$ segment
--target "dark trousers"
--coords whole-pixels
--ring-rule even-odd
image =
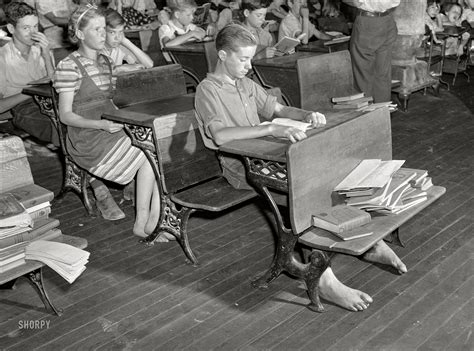
[[[12,121],[15,127],[23,130],[35,138],[41,141],[51,143],[59,147],[59,139],[58,134],[54,126],[49,117],[41,113],[39,106],[31,99],[21,103],[16,106],[11,110],[13,117]]]
[[[353,26],[351,38],[350,48],[354,79],[356,88],[374,98],[374,102],[383,102],[391,100],[391,60],[392,48],[397,36],[397,31],[396,24],[391,14],[383,17],[375,17],[357,16]]]

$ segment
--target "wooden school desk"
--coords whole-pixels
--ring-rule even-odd
[[[196,84],[196,85],[206,77],[208,72],[213,72],[217,61],[217,54],[214,41],[209,41],[205,42],[191,42],[167,48],[165,50],[171,57],[173,63],[179,64],[183,67],[183,71],[191,77]]]
[[[334,43],[330,45],[323,45],[328,40],[318,40],[309,42],[305,45],[298,45],[296,48],[297,51],[315,52],[328,53],[344,50],[349,50],[349,38],[347,41],[339,42]]]
[[[274,88],[279,87],[281,90],[283,98],[287,104],[291,106],[300,107],[300,95],[297,70],[297,59],[324,54],[323,52],[300,51],[293,54],[270,58],[259,59],[252,62],[254,71],[261,85],[266,88]]]
[[[0,286],[5,289],[13,287],[17,279],[23,276],[31,281],[31,282],[38,292],[46,308],[47,309],[51,309],[55,314],[59,316],[62,314],[62,310],[55,307],[52,303],[46,291],[43,283],[42,272],[44,265],[42,262],[31,260],[27,260],[26,263],[0,274]],[[66,235],[61,235],[60,237],[54,240],[60,242],[82,249],[87,248],[87,240],[79,237],[74,237]]]
[[[355,112],[340,112],[327,115],[327,127],[307,131],[308,138],[293,144],[285,140],[267,137],[256,139],[232,141],[221,146],[220,151],[236,154],[244,157],[248,180],[266,200],[275,217],[277,228],[277,244],[275,257],[268,271],[253,282],[254,287],[264,288],[281,273],[285,272],[305,280],[311,302],[308,306],[311,310],[322,312],[324,309],[319,300],[317,285],[321,274],[330,264],[330,259],[335,251],[352,255],[361,255],[369,249],[377,242],[390,235],[393,242],[401,244],[397,229],[417,213],[441,196],[446,189],[439,187],[431,187],[428,200],[400,214],[374,217],[368,225],[373,234],[369,236],[348,241],[344,241],[326,231],[311,226],[311,218],[313,214],[342,202],[333,192],[334,187],[363,159],[374,158],[388,160],[392,158],[390,116],[388,109],[384,108],[367,113]],[[272,191],[287,194],[288,213],[291,224],[288,228]],[[308,263],[301,262],[295,248],[297,241],[314,249],[309,258]]]

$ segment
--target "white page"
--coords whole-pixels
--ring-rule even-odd
[[[392,160],[388,161],[382,161],[377,168],[361,181],[359,182],[358,187],[382,187],[386,184],[393,174],[395,172],[402,166],[405,160]]]

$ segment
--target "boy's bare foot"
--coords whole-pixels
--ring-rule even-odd
[[[363,255],[364,259],[370,262],[374,262],[383,264],[390,265],[397,269],[400,274],[406,273],[407,269],[405,265],[390,247],[382,240],[380,240],[369,250]]]
[[[319,286],[319,291],[321,297],[351,311],[362,311],[368,308],[369,304],[373,301],[369,295],[361,291],[350,288],[339,281],[330,267],[325,270],[320,279]]]

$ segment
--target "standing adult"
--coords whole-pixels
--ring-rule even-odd
[[[391,60],[392,48],[397,36],[397,29],[395,21],[392,14],[393,10],[400,4],[400,0],[342,0],[346,3],[357,8],[357,15],[353,26],[351,38],[350,47],[354,79],[356,88],[374,98],[374,102],[381,102],[390,101],[391,89]]]

